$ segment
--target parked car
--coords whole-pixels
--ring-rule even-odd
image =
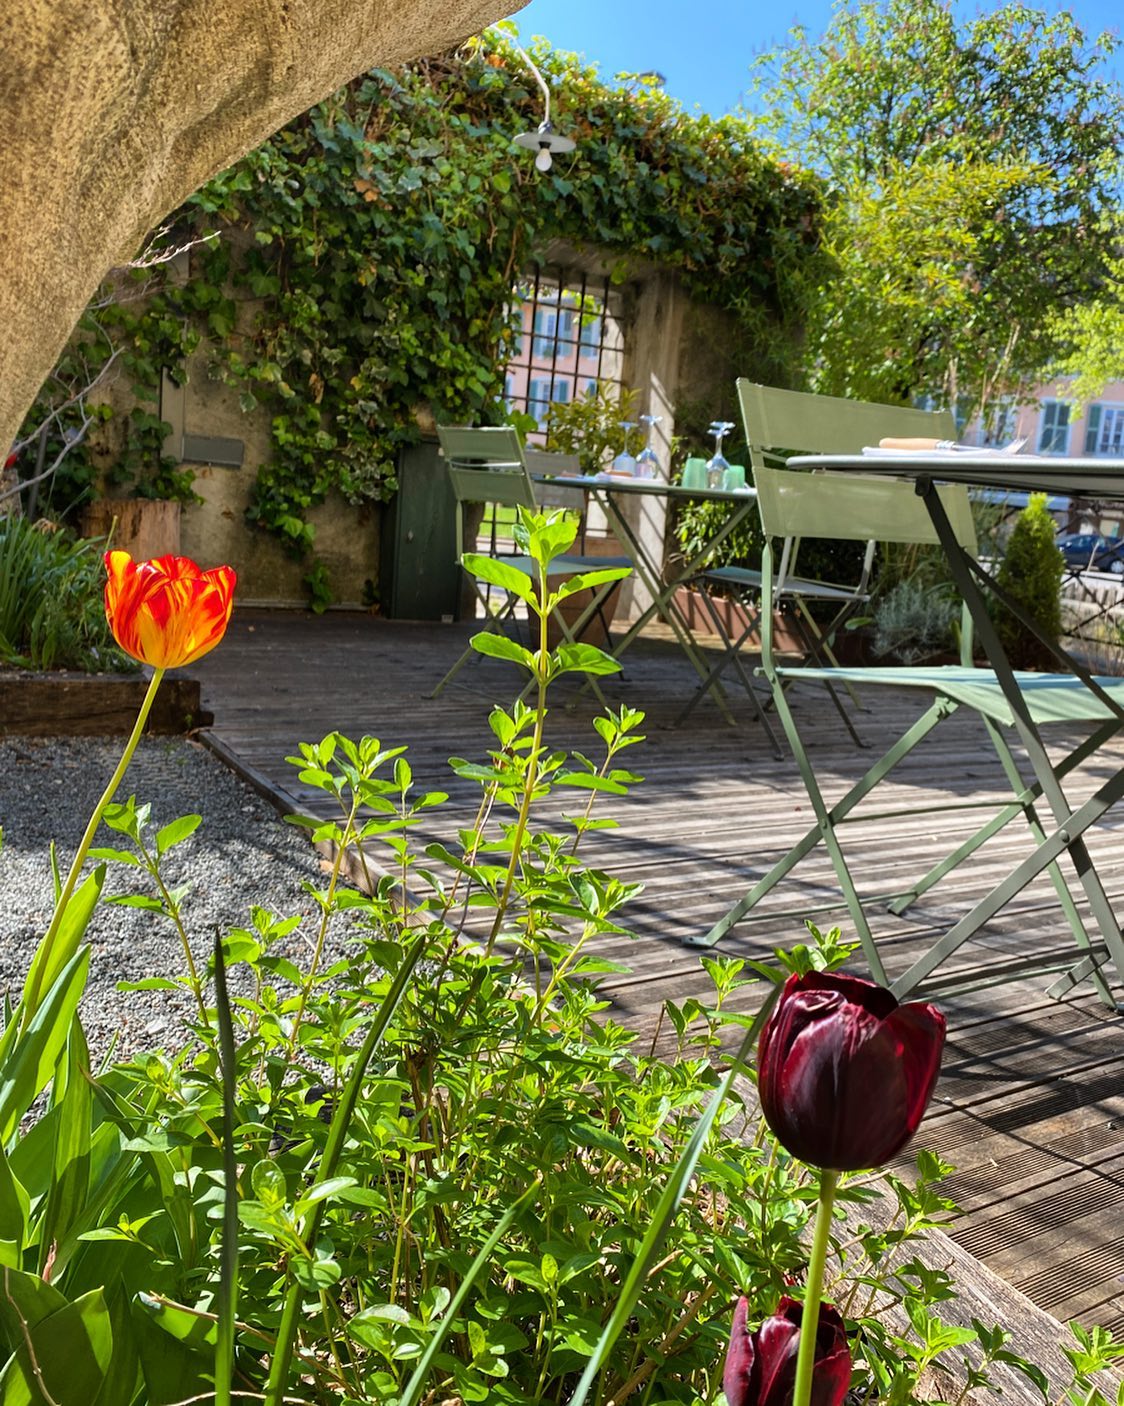
[[[1110,572],[1117,575],[1124,574],[1124,539],[1107,539],[1096,533],[1075,533],[1059,536],[1056,541],[1068,568],[1079,571],[1087,569]]]

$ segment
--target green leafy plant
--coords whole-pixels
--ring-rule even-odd
[[[952,648],[955,642],[955,626],[960,613],[957,601],[942,586],[927,587],[916,578],[908,578],[899,582],[877,600],[873,610],[874,638],[871,651],[878,657],[890,655],[903,664],[910,664]]]
[[[996,577],[999,589],[1017,604],[1048,640],[1056,643],[1061,631],[1060,591],[1065,562],[1055,542],[1055,524],[1047,508],[1046,494],[1032,494],[1027,506],[1018,516],[1007,541],[1005,553]],[[995,607],[996,624],[1005,652],[1017,668],[1052,668],[1055,660],[1047,647],[1030,632],[1012,611],[1000,604]]]
[[[0,662],[41,671],[54,668],[93,671],[133,671],[137,665],[118,649],[108,628],[103,605],[104,572],[101,561],[102,541],[81,540],[47,522],[32,523],[23,518],[0,518]]]
[[[154,1406],[199,1399],[404,1406],[451,1398],[509,1406],[638,1398],[696,1406],[715,1400],[734,1298],[764,1306],[805,1273],[813,1183],[756,1120],[735,1077],[786,974],[838,967],[853,951],[838,932],[819,933],[768,963],[704,957],[712,994],[664,1006],[669,1052],[614,1023],[597,988],[629,937],[622,918],[637,890],[586,860],[585,840],[615,823],[598,804],[627,794],[640,779],[626,764],[644,717],[629,707],[595,719],[596,749],[567,755],[548,743],[548,688],[566,673],[610,673],[615,662],[588,644],[546,648],[545,622],[562,597],[621,574],[608,569],[549,588],[548,562],[573,543],[573,521],[522,513],[515,534],[541,568],[536,580],[486,556],[471,563],[481,577],[522,597],[538,641],[533,649],[488,631],[474,642],[480,654],[515,664],[529,681],[534,703],[493,709],[484,760],[451,759],[456,777],[480,786],[479,806],[436,839],[445,794],[417,791],[405,747],[332,733],[293,754],[302,784],[331,799],[335,818],[293,817],[333,853],[301,961],[293,956],[298,918],[258,910],[215,943],[215,998],[176,1046],[92,1070],[76,1011],[91,954],[81,939],[112,863],[143,883],[128,901],[178,925],[181,897],[162,876],[166,856],[200,824],[192,815],[151,830],[147,808],[132,801],[104,812],[120,848],[100,849],[93,873],[57,884],[58,916],[0,1036],[0,1382],[12,1401]],[[916,1180],[890,1176],[883,1187],[843,1178],[828,1258],[830,1291],[854,1326],[855,1389],[911,1406],[932,1363],[956,1363],[968,1384],[986,1391],[994,1361],[1034,1374],[995,1327],[952,1327],[940,1315],[955,1286],[913,1254],[921,1238],[954,1209],[938,1187],[947,1166],[921,1153]],[[1078,1338],[1073,1365],[1079,1383],[1115,1352],[1101,1334]],[[142,988],[205,990],[195,970],[145,977]],[[764,993],[756,1016],[735,999],[752,979]],[[722,1077],[714,1061],[733,1041],[740,1053]],[[48,1101],[32,1123],[26,1115],[49,1086]]]
[[[1118,155],[1124,122],[1124,99],[1108,68],[1120,40],[1112,33],[1089,34],[1069,15],[1013,2],[968,15],[937,0],[865,0],[838,8],[821,36],[797,26],[785,44],[757,57],[754,107],[761,115],[759,130],[779,154],[821,173],[830,192],[824,214],[822,257],[803,269],[804,368],[810,387],[824,393],[893,403],[926,394],[972,415],[1014,389],[1039,380],[1054,358],[1077,345],[1071,370],[1112,368],[1102,349],[1113,326],[1118,220]]]
[[[638,392],[601,382],[596,388],[568,403],[551,402],[547,415],[547,450],[578,454],[584,474],[596,474],[606,468],[614,457],[626,450],[635,456],[643,446],[644,439],[637,426]],[[624,430],[622,422],[632,422],[632,430]]]

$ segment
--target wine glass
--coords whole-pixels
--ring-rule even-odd
[[[621,421],[621,427],[624,433],[622,450],[614,458],[612,462],[612,472],[623,475],[634,475],[637,471],[637,459],[628,452],[629,432],[636,427],[636,422]]]
[[[726,434],[735,427],[734,422],[722,422],[715,420],[709,426],[708,433],[715,437],[716,443],[714,456],[707,462],[707,481],[709,489],[722,489],[724,474],[729,465],[722,453],[722,442]]]
[[[655,426],[662,422],[663,416],[642,415],[638,418],[645,427],[645,445],[637,457],[635,470],[637,477],[649,479],[658,477],[661,472],[661,467],[658,457],[650,443],[652,431]]]

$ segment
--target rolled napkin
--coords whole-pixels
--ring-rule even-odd
[[[893,450],[919,451],[952,450],[957,448],[956,442],[949,440],[941,440],[933,438],[884,437],[879,440],[878,448]]]

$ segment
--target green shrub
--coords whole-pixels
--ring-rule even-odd
[[[614,457],[626,449],[635,456],[643,448],[644,438],[637,427],[639,394],[635,391],[603,381],[597,388],[567,403],[551,402],[547,417],[547,449],[552,452],[575,453],[580,456],[582,472],[593,475],[607,468]],[[623,427],[629,421],[635,426],[629,431]]]
[[[117,648],[107,623],[103,604],[105,575],[101,557],[102,542],[76,539],[71,533],[44,522],[34,524],[23,518],[0,518],[0,661],[31,669],[134,670],[137,664]]]
[[[898,582],[874,607],[874,630],[873,653],[878,657],[890,655],[907,665],[952,648],[954,642],[954,626],[959,614],[957,602],[941,587],[926,587],[914,578]]]
[[[1064,569],[1064,560],[1055,542],[1055,523],[1046,509],[1046,494],[1032,494],[1026,508],[1020,513],[1010,534],[1004,558],[997,574],[997,584],[1025,613],[1048,640],[1056,643],[1061,633],[1060,587]],[[1054,662],[1051,653],[1010,610],[999,603],[995,609],[996,626],[1005,650],[1016,668],[1050,669]]]

